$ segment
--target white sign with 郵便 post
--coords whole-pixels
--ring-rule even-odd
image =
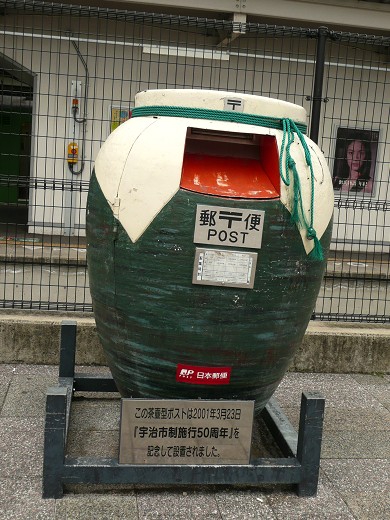
[[[196,214],[194,237],[194,243],[198,243],[208,245],[212,245],[253,249],[257,249],[261,248],[265,212],[261,210],[213,206],[198,204]]]

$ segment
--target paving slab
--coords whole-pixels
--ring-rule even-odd
[[[351,408],[358,406],[362,406],[370,408],[375,407],[378,403],[376,397],[370,393],[349,374],[315,374],[293,373],[287,373],[275,393],[275,397],[282,402],[284,406],[299,406],[302,392],[309,391],[318,391],[326,398],[326,408],[333,407],[339,408],[341,406]]]
[[[56,507],[55,520],[138,520],[137,501],[135,493],[131,491],[125,494],[119,494],[113,493],[108,495],[96,494],[74,494],[66,495],[60,500],[56,500]]]
[[[82,431],[69,431],[69,434],[67,446],[67,454],[72,457],[102,457],[117,458],[119,454],[119,428],[118,430],[108,431],[80,430]]]
[[[390,517],[390,490],[385,494],[376,492],[364,493],[352,493],[344,495],[344,499],[349,508],[358,520],[388,520]]]
[[[42,500],[42,484],[40,478],[13,477],[11,478],[0,478],[0,505],[1,519],[6,520],[53,520],[56,518],[55,513],[56,504],[54,499]]]
[[[390,411],[390,376],[385,374],[380,376],[361,374],[357,374],[353,376],[353,377],[364,390],[365,391],[374,397],[384,406]]]
[[[44,423],[43,418],[10,418],[0,418],[0,478],[5,477],[40,477],[42,474]]]
[[[390,411],[380,404],[372,406],[370,410],[368,410],[358,405],[354,408],[346,408],[342,405],[340,408],[332,407],[325,408],[324,431],[348,431],[361,432],[377,430],[380,431],[385,431],[389,428],[390,422]]]
[[[169,490],[157,492],[145,490],[137,493],[138,514],[140,520],[187,520],[191,519],[196,520],[223,520],[216,500],[213,492],[205,491],[183,491],[177,492]]]
[[[0,374],[2,377],[5,376],[12,376],[16,369],[14,365],[8,364],[0,364]]]
[[[38,376],[42,378],[46,378],[46,377],[50,378],[48,381],[52,380],[54,377],[57,382],[58,374],[58,366],[48,365],[40,365],[18,364],[12,365],[14,374],[17,375],[24,375],[28,376],[29,375]]]
[[[57,381],[57,377],[53,374],[42,376],[42,374],[21,373],[16,371],[10,383],[6,397],[1,412],[1,417],[43,417],[46,403],[46,394],[48,386],[55,385]]]
[[[329,480],[337,489],[340,494],[370,492],[386,493],[390,501],[390,459],[347,459],[333,460],[323,460],[321,463],[322,470],[326,475]]]
[[[356,431],[329,431],[324,434],[323,438],[321,454],[322,459],[367,459],[390,458],[390,430],[385,431],[371,430],[366,432]]]
[[[9,365],[0,365],[0,414],[1,414],[2,409],[13,375],[13,367]]]
[[[268,501],[278,520],[356,520],[356,518],[340,495],[336,492],[325,478],[321,478],[318,489],[317,497],[299,497],[293,493],[286,491],[277,491],[268,495]]]
[[[278,520],[269,504],[266,493],[256,490],[258,489],[241,491],[236,489],[228,491],[216,492],[215,497],[223,520],[249,520],[253,519],[266,520]]]
[[[379,385],[388,386],[390,383],[390,375],[386,374],[377,374],[379,375],[371,374],[351,374],[351,377],[355,380],[362,386],[367,388],[371,386],[375,386]]]
[[[70,430],[75,431],[89,430],[102,431],[119,430],[120,410],[120,400],[107,399],[103,398],[99,399],[79,399],[75,398],[72,403],[72,412],[70,424]]]
[[[357,432],[371,430],[388,430],[390,423],[390,411],[378,402],[368,410],[368,409],[362,406],[357,406],[351,409],[341,405],[339,408],[327,406],[327,401],[325,401],[325,408],[323,428],[324,432],[331,431],[348,431],[352,430]],[[283,408],[283,411],[297,431],[299,422],[299,408],[288,406]]]

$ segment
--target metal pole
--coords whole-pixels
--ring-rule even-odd
[[[317,492],[319,473],[322,436],[325,400],[318,392],[307,392],[302,394],[297,450],[297,458],[301,465],[301,480],[297,487],[298,496],[315,496]]]
[[[326,41],[329,33],[328,27],[320,27],[318,30],[318,37],[316,57],[316,62],[313,95],[312,97],[313,101],[311,115],[311,119],[310,138],[316,143],[318,143],[319,129],[321,113],[322,96],[324,73]]]
[[[73,378],[74,376],[76,345],[77,322],[74,320],[63,320],[61,323],[60,357],[59,372],[59,378]]]
[[[62,477],[65,455],[67,411],[67,402],[69,395],[68,387],[52,387],[48,389],[46,403],[46,415],[44,441],[43,476],[42,486],[43,494],[43,498],[61,498],[63,494],[63,488]]]

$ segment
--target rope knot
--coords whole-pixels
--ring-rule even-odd
[[[310,240],[312,240],[316,238],[317,236],[315,229],[312,227],[308,227],[307,232],[307,238]]]
[[[289,169],[293,170],[295,168],[296,164],[293,158],[291,157],[289,157],[288,160],[288,165]]]

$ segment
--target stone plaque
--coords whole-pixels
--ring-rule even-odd
[[[254,401],[163,400],[129,399],[123,398],[121,402],[121,412],[119,464],[249,464],[254,408]]]
[[[212,249],[196,248],[192,282],[195,284],[232,287],[249,288],[253,288],[254,283],[257,258],[258,253]]]
[[[260,210],[233,208],[198,204],[197,208],[194,235],[194,243],[230,247],[252,249],[257,249],[261,248],[264,218],[264,211]]]

